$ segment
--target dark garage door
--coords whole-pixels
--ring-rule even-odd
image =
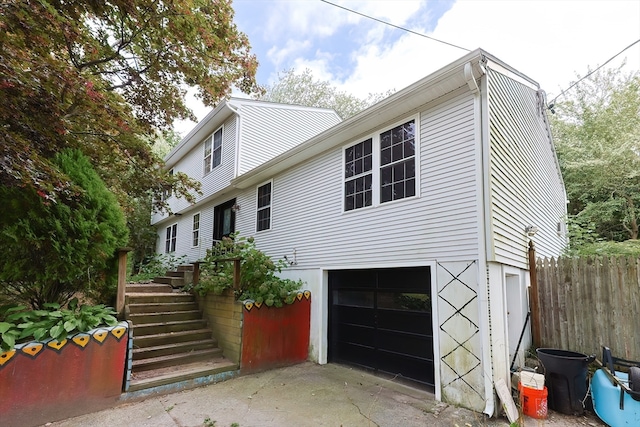
[[[429,267],[329,271],[329,302],[330,306],[329,329],[329,361],[353,364],[377,371],[399,376],[432,386],[434,385],[433,343],[431,305],[431,277]]]

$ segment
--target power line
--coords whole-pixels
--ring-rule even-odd
[[[578,84],[602,68],[607,64],[630,48],[636,44],[640,42],[640,38],[610,58],[601,65],[581,78],[566,89],[564,90],[558,95],[548,103],[548,108],[552,110],[556,100]]]
[[[434,38],[418,32],[393,24],[351,9],[342,6],[331,2],[326,0],[319,0],[328,4],[347,11],[381,23],[410,33],[416,35],[460,49],[465,51],[470,52],[471,50],[448,42]]]

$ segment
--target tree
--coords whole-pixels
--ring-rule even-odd
[[[629,239],[638,239],[640,211],[640,73],[626,74],[617,70],[601,70],[579,84],[569,94],[570,98],[555,105],[556,116],[552,116],[552,130],[569,200],[568,210],[575,234],[574,245],[580,242],[581,237],[588,236],[587,242],[602,239],[612,241],[623,241]]]
[[[310,69],[306,69],[298,75],[291,69],[280,74],[278,82],[267,87],[264,94],[256,97],[259,99],[274,102],[333,109],[344,119],[348,118],[388,96],[394,92],[392,90],[385,93],[372,93],[365,99],[361,99],[333,87],[329,81],[315,80]]]
[[[153,196],[151,192],[131,199],[128,205],[127,218],[127,224],[129,231],[129,246],[133,249],[129,257],[132,274],[137,274],[155,252],[157,237],[157,232],[150,222],[150,214],[153,204]],[[163,158],[181,141],[179,135],[172,131],[163,134],[158,131],[155,137],[150,143],[153,151],[158,157]]]
[[[161,160],[152,151],[144,135],[151,136],[157,129],[168,130],[174,120],[193,116],[185,104],[186,87],[195,87],[204,104],[211,105],[230,93],[233,85],[248,93],[261,91],[254,79],[258,60],[250,53],[248,39],[232,23],[233,11],[229,0],[178,0],[169,2],[152,0],[116,0],[96,1],[74,0],[13,0],[0,3],[0,146],[0,186],[31,189],[45,199],[51,200],[66,196],[68,178],[51,159],[65,148],[78,148],[88,157],[109,188],[123,201],[129,196],[138,196],[151,189],[157,197],[170,188],[188,198],[196,184],[182,174],[169,175],[161,170]]]
[[[78,150],[67,149],[54,157],[53,164],[72,181],[64,187],[66,204],[53,201],[44,202],[34,189],[0,186],[0,198],[6,208],[0,218],[0,245],[3,249],[0,253],[0,292],[7,299],[27,304],[35,308],[43,308],[43,304],[52,302],[64,304],[81,290],[88,296],[93,296],[104,301],[115,294],[117,279],[116,249],[127,244],[128,235],[124,216],[115,198],[97,174],[88,159]]]

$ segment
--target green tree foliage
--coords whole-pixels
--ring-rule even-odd
[[[298,75],[294,70],[290,69],[279,75],[279,81],[267,87],[265,93],[257,98],[262,100],[281,103],[333,109],[339,114],[341,118],[346,119],[390,95],[393,91],[385,93],[372,93],[365,99],[361,99],[345,92],[337,90],[329,81],[315,80],[310,69],[306,69]]]
[[[116,0],[96,1],[74,0],[14,0],[0,2],[0,167],[0,185],[12,188],[25,188],[43,193],[52,200],[64,196],[68,179],[51,159],[65,148],[77,148],[90,158],[95,168],[110,189],[124,202],[128,196],[139,196],[151,189],[158,200],[163,192],[172,187],[176,193],[189,198],[195,184],[183,174],[167,175],[143,135],[152,136],[156,129],[169,130],[174,120],[194,116],[185,104],[186,88],[194,87],[198,97],[209,106],[230,93],[233,85],[247,93],[260,91],[254,79],[258,60],[251,54],[247,37],[236,29],[230,0]]]
[[[29,187],[25,188],[0,186],[0,198],[5,208],[0,218],[0,245],[3,249],[0,253],[0,291],[6,299],[26,304],[34,308],[43,308],[45,303],[66,303],[77,291],[104,301],[115,294],[117,279],[116,249],[127,244],[128,234],[124,216],[113,194],[109,191],[88,160],[79,150],[65,150],[53,158],[53,165],[70,178],[70,183],[62,187],[67,203],[60,203],[47,198],[46,194]]]
[[[640,73],[626,74],[614,69],[598,71],[570,91],[567,99],[555,105],[556,116],[552,116],[552,130],[569,200],[570,235],[573,248],[599,241],[624,241],[630,239],[638,239],[640,207]]]
[[[151,224],[150,219],[150,215],[153,205],[153,195],[151,191],[140,196],[130,198],[127,208],[126,216],[130,239],[129,246],[133,249],[129,257],[130,266],[132,275],[137,275],[141,273],[146,263],[151,260],[156,248],[157,238],[157,230]],[[179,135],[172,131],[165,133],[156,132],[153,139],[149,139],[153,152],[160,158],[164,158],[180,141]]]

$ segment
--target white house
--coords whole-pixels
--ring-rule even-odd
[[[433,386],[437,398],[492,415],[500,408],[493,387],[498,378],[510,383],[510,364],[526,317],[528,274],[526,226],[539,229],[534,238],[539,256],[559,256],[565,244],[566,195],[550,135],[543,93],[535,82],[483,50],[476,50],[343,122],[332,111],[233,99],[216,107],[167,157],[167,166],[201,180],[204,193],[193,206],[182,200],[170,200],[175,216],[156,215],[152,218],[159,235],[158,251],[186,255],[192,262],[202,256],[213,240],[232,230],[255,238],[258,246],[273,258],[286,258],[292,263],[285,276],[303,279],[313,294],[309,357],[318,363],[345,362],[404,377]],[[519,351],[519,364],[531,341],[528,332]]]

